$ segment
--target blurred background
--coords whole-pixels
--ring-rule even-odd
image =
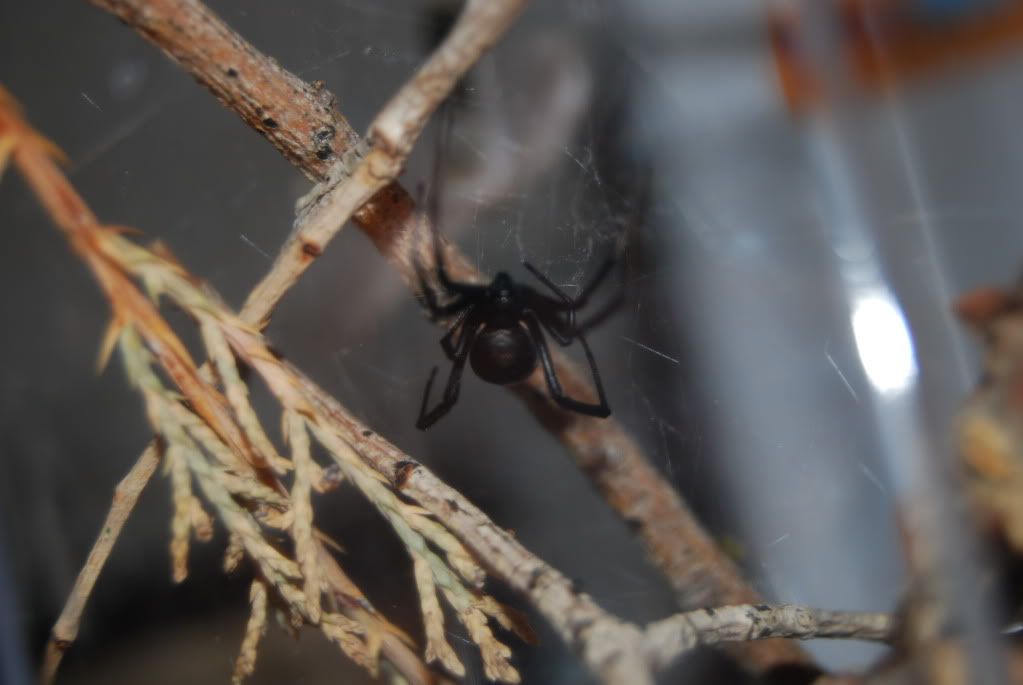
[[[950,449],[953,413],[977,375],[976,353],[948,312],[952,298],[973,287],[1012,281],[1022,265],[1023,153],[1023,2],[1015,0],[847,0],[769,3],[752,0],[571,0],[533,5],[452,96],[453,128],[441,178],[431,178],[437,132],[430,126],[402,178],[410,189],[423,179],[442,191],[441,229],[486,271],[529,277],[518,263],[528,259],[572,294],[608,255],[616,255],[623,269],[625,306],[590,337],[614,413],[768,599],[830,608],[893,611],[905,582],[896,503],[934,482]],[[0,27],[0,82],[20,99],[31,121],[70,155],[70,178],[101,218],[157,236],[236,307],[261,276],[291,228],[294,202],[311,187],[304,177],[163,55],[110,16],[80,0],[7,4]],[[278,309],[267,334],[279,349],[377,431],[428,465],[544,559],[577,580],[605,609],[642,623],[675,612],[671,593],[636,543],[555,443],[508,393],[467,376],[455,410],[425,434],[413,427],[429,369],[445,364],[435,329],[362,234],[344,230]],[[0,671],[4,683],[25,683],[121,479],[150,437],[140,404],[116,364],[97,377],[93,365],[109,312],[85,268],[76,261],[14,172],[0,183],[0,221],[8,239],[0,253],[0,353],[6,361],[0,395]],[[224,538],[196,548],[189,579],[178,587],[170,583],[168,487],[160,477],[150,485],[101,577],[61,677],[63,683],[228,682],[246,618],[248,582],[219,571]],[[401,0],[313,0],[285,3],[222,0],[207,3],[248,40],[305,80],[323,80],[359,132],[443,35],[458,3]],[[341,562],[384,615],[421,637],[410,565],[387,526],[356,493],[344,487],[318,500],[318,522],[347,548]],[[296,641],[271,628],[250,683],[370,682],[365,675],[309,630]],[[536,614],[540,646],[513,645],[526,683],[592,683]],[[830,668],[864,667],[883,652],[857,643],[813,643],[809,648]],[[671,683],[737,676],[723,658],[700,653],[669,676]],[[473,650],[448,623],[472,683],[485,681]],[[189,322],[169,312],[181,333]]]

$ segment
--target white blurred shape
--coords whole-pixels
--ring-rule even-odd
[[[911,337],[903,314],[891,296],[885,293],[872,293],[858,299],[853,307],[852,324],[857,350],[868,379],[880,394],[889,394],[901,392],[909,388],[917,374],[917,366]]]

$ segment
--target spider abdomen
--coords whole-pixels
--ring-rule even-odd
[[[473,370],[480,379],[491,383],[503,385],[525,380],[537,366],[537,356],[535,346],[526,329],[521,324],[510,327],[502,327],[486,328],[478,334],[470,353],[470,363]]]

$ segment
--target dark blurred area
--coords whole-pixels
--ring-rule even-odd
[[[441,227],[484,270],[528,278],[518,263],[529,259],[571,294],[613,253],[625,271],[626,306],[590,336],[615,416],[634,435],[769,600],[834,608],[892,611],[904,586],[895,503],[920,477],[902,449],[904,431],[946,444],[955,408],[974,380],[976,360],[947,312],[951,297],[974,286],[1013,279],[1022,264],[1023,152],[1023,4],[1013,0],[788,2],[573,0],[532,5],[500,44],[472,71],[452,98],[454,123],[442,179],[431,179],[437,129],[429,126],[402,179],[410,190],[423,181],[443,190]],[[0,82],[21,101],[31,122],[68,153],[70,178],[102,220],[136,227],[167,244],[186,266],[238,307],[285,239],[307,180],[160,52],[110,16],[82,1],[7,4],[0,27]],[[347,228],[280,305],[267,332],[275,346],[373,428],[425,463],[613,613],[641,623],[675,612],[671,591],[630,535],[551,438],[510,394],[467,376],[459,405],[426,434],[413,427],[429,369],[443,361],[437,330],[362,234]],[[0,224],[7,229],[0,267],[1,354],[6,361],[0,396],[0,629],[3,682],[17,683],[18,654],[31,669],[101,523],[115,486],[150,438],[140,403],[115,363],[97,377],[94,362],[109,312],[98,290],[12,170],[0,185]],[[168,487],[157,477],[145,493],[96,588],[61,683],[228,682],[247,614],[247,580],[220,572],[224,535],[196,549],[187,582],[170,583]],[[305,80],[323,80],[360,133],[440,38],[455,8],[444,2],[349,0],[261,3],[222,0],[208,3],[245,38]],[[317,521],[346,548],[340,562],[385,616],[422,638],[407,555],[379,516],[349,487],[318,499]],[[250,683],[370,682],[370,678],[309,630],[297,641],[271,627]],[[513,644],[525,683],[592,683],[538,616],[539,647]],[[699,683],[738,677],[722,658],[698,654],[664,680]],[[851,643],[814,644],[809,647],[830,668],[863,667],[882,650]],[[890,426],[882,398],[911,386],[926,397],[923,421]],[[448,622],[471,683],[485,681],[471,644]],[[276,426],[274,402],[257,386],[258,408]],[[900,368],[901,321],[910,342],[911,369]],[[525,609],[517,598],[494,586],[501,599]],[[180,333],[190,323],[168,311]]]

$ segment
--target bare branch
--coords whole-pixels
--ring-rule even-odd
[[[888,642],[892,639],[894,626],[892,617],[887,614],[831,611],[794,606],[740,605],[697,610],[676,615],[648,625],[645,630],[647,655],[657,669],[664,668],[680,655],[696,646],[784,637],[803,640],[829,638]]]
[[[53,628],[46,650],[39,678],[41,683],[49,683],[53,681],[64,654],[73,643],[77,636],[83,611],[97,579],[141,493],[155,472],[160,460],[159,452],[154,443],[145,450],[132,468],[117,485],[111,507],[103,524],[99,535],[78,575],[60,616]]]
[[[184,66],[224,104],[275,146],[291,162],[313,178],[323,178],[333,162],[356,143],[358,136],[337,109],[334,98],[320,83],[308,84],[253,47],[200,2],[193,0],[90,0],[93,4],[114,14],[162,49],[173,59]]]

